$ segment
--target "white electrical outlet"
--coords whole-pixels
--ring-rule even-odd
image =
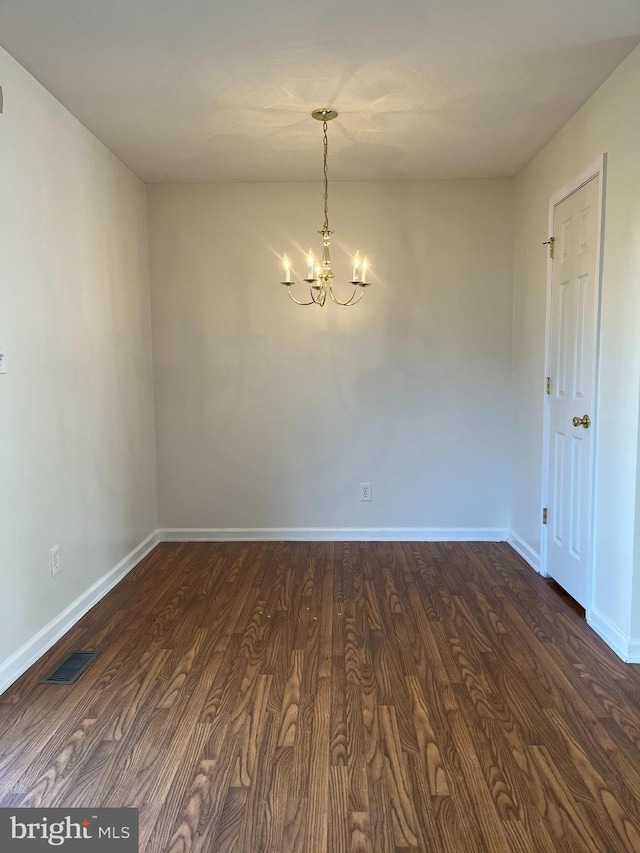
[[[51,548],[49,553],[50,559],[50,571],[51,577],[55,577],[60,571],[60,566],[59,545],[56,545]]]
[[[360,483],[360,501],[372,501],[372,486],[370,482],[368,483]]]

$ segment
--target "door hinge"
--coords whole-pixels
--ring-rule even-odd
[[[543,508],[542,515],[542,522],[545,526],[546,525],[548,521],[548,510],[547,508]]]
[[[551,395],[551,379],[550,377],[546,377],[545,386],[545,390],[547,395]]]
[[[554,258],[554,247],[555,239],[553,236],[543,243],[543,245],[548,245],[549,247],[549,258],[552,259]]]

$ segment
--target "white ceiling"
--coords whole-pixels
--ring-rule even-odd
[[[315,3],[305,0],[0,0],[0,43],[146,182],[320,180],[321,176],[321,126],[310,118],[312,108],[332,105],[341,115],[330,127],[330,179],[335,180],[418,179],[512,175],[518,172],[640,41],[640,0],[336,0]]]

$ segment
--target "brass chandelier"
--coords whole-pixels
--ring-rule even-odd
[[[288,258],[284,255],[284,279],[281,283],[286,286],[290,299],[298,305],[324,305],[328,294],[333,302],[342,306],[349,306],[357,304],[364,294],[364,289],[372,283],[367,280],[368,265],[366,255],[362,261],[358,252],[353,259],[352,276],[351,283],[354,287],[351,297],[345,301],[338,300],[333,289],[334,274],[331,268],[330,249],[330,235],[334,233],[329,227],[328,214],[328,143],[327,132],[328,122],[339,116],[336,110],[324,108],[314,110],[311,114],[313,118],[323,123],[324,200],[324,224],[318,233],[322,235],[323,245],[321,264],[316,264],[311,248],[307,257],[307,277],[303,280],[309,287],[310,301],[301,301],[294,297],[291,289],[295,283],[291,276],[291,267]]]

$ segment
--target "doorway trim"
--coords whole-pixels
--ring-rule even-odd
[[[586,616],[588,622],[593,600],[593,576],[595,549],[595,498],[597,487],[596,481],[599,414],[598,390],[599,386],[602,265],[604,233],[604,212],[607,154],[603,153],[586,169],[554,194],[549,200],[548,235],[553,236],[555,208],[595,177],[600,176],[599,186],[596,261],[596,292],[594,302],[596,339],[594,343],[595,365],[592,392],[594,418],[593,427],[592,469],[589,482],[588,511],[589,537],[586,608]],[[543,425],[540,524],[540,575],[550,577],[547,568],[547,553],[548,527],[542,520],[542,509],[548,505],[549,489],[549,479],[548,475],[550,444],[549,432],[550,410],[550,397],[545,390],[546,377],[550,375],[551,345],[553,260],[547,257],[546,286],[545,341],[544,373],[541,385],[543,396]]]

